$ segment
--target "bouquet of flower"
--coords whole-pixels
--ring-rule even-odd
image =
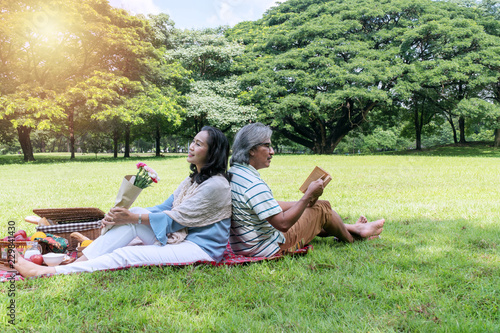
[[[151,168],[144,163],[140,162],[136,165],[139,170],[136,175],[135,178],[134,185],[142,189],[147,188],[145,187],[151,186],[152,183],[158,183],[159,179],[159,178],[156,172]]]
[[[137,198],[143,189],[148,187],[160,180],[156,172],[151,168],[144,163],[141,162],[136,165],[139,170],[136,175],[129,175],[125,176],[123,180],[115,200],[115,207],[119,207],[130,208],[133,203]],[[106,226],[101,232],[102,235],[106,233],[111,227]]]

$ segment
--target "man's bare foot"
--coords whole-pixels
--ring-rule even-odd
[[[380,235],[380,234],[383,230],[384,222],[385,224],[385,219],[381,219],[373,222],[360,223],[356,223],[357,229],[355,232],[356,236],[357,236],[362,239],[373,239]]]
[[[15,250],[14,253],[14,258],[11,257],[11,262],[13,263],[13,267],[24,277],[30,277],[42,275],[47,274],[52,274],[56,273],[55,267],[51,267],[41,266],[36,264],[25,259]]]
[[[366,217],[362,215],[360,217],[355,224],[363,224],[368,223],[368,221]]]

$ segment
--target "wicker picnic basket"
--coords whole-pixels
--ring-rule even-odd
[[[64,238],[68,240],[68,251],[75,251],[79,241],[69,236],[73,232],[78,232],[92,240],[96,239],[100,234],[100,220],[105,216],[104,212],[97,208],[87,207],[77,207],[75,208],[61,208],[39,209],[34,209],[33,212],[39,216],[44,217],[50,221],[52,225],[46,226],[40,226],[36,227],[36,231],[41,231],[45,233],[50,233]]]
[[[18,251],[23,252],[27,249],[27,242],[25,241],[14,241],[12,242],[0,240],[0,264],[7,264],[8,262],[8,253],[9,249],[14,248],[16,248]]]

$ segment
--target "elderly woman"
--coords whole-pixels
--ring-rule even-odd
[[[269,167],[274,153],[271,142],[272,130],[260,123],[255,123],[244,126],[237,134],[232,148],[233,152],[230,163],[232,203],[233,208],[230,241],[231,247],[235,253],[250,256],[271,256],[281,251],[290,251],[310,242],[316,236],[336,236],[340,241],[351,242],[377,236],[383,231],[384,219],[369,223],[363,215],[355,224],[345,224],[337,213],[332,210],[329,202],[316,200],[323,194],[323,180],[319,179],[311,183],[302,198],[295,202],[282,202],[275,199],[269,187],[261,178],[257,170]]]
[[[39,266],[18,256],[14,268],[25,277],[46,274],[64,274],[74,272],[89,272],[133,265],[150,265],[201,261],[220,261],[227,245],[229,234],[231,210],[231,198],[227,166],[229,151],[229,142],[221,131],[206,125],[194,138],[190,145],[187,160],[190,164],[191,173],[165,202],[152,208],[138,209],[113,208],[104,218],[104,224],[114,226],[109,231],[95,240],[83,251],[84,255],[77,261],[71,264],[52,267]],[[135,237],[139,237],[145,245],[142,246],[127,246]]]

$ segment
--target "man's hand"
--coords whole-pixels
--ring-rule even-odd
[[[324,182],[321,178],[317,180],[312,182],[311,183],[306,191],[305,195],[309,198],[309,206],[313,206],[314,204],[323,193],[324,186]]]

